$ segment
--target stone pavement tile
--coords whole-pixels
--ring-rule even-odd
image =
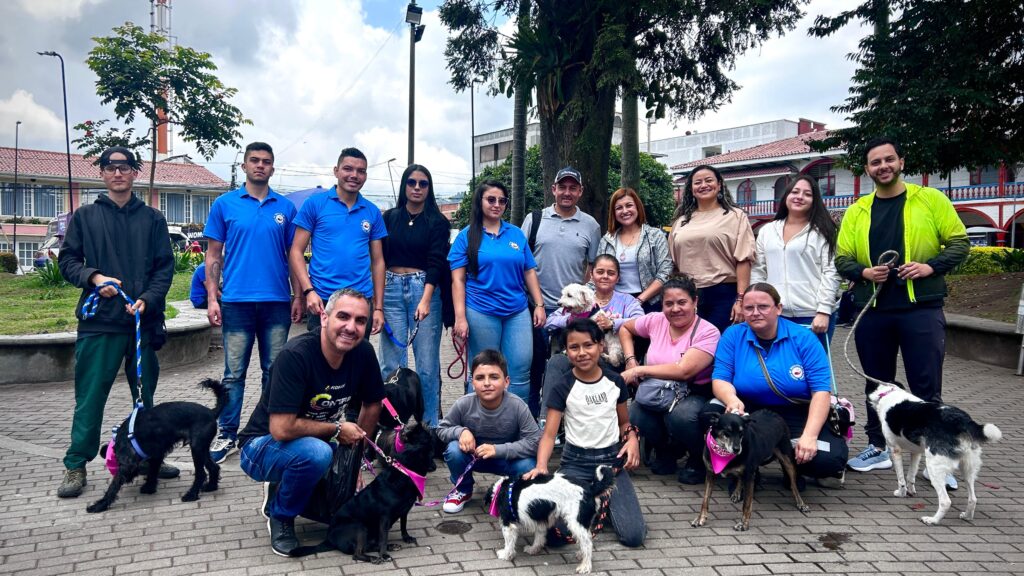
[[[769,563],[765,565],[768,570],[774,574],[808,574],[812,573],[816,574],[824,571],[818,565],[814,564],[789,563],[783,564]]]

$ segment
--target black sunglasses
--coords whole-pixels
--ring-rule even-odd
[[[505,206],[508,202],[508,198],[501,196],[491,196],[484,198],[488,204],[493,205],[498,204],[496,205]]]
[[[419,188],[425,189],[429,188],[429,184],[430,184],[429,180],[424,179],[420,180],[417,180],[413,178],[408,178],[406,181],[406,185],[415,188],[418,184]]]

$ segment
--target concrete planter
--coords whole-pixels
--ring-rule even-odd
[[[51,334],[16,336],[0,336],[0,384],[73,381],[75,364],[74,353],[77,335],[74,331]],[[209,349],[211,337],[211,330],[204,311],[194,309],[188,301],[171,303],[179,310],[179,316],[167,322],[168,341],[157,354],[162,369],[196,362],[205,358]]]
[[[968,316],[946,313],[947,326],[946,331],[946,354],[967,359],[1008,368],[1016,369],[1021,346],[1022,336],[1015,333],[1015,326],[1012,324]]]

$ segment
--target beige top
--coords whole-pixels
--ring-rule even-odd
[[[668,239],[669,248],[676,270],[689,274],[694,280],[699,289],[723,283],[737,282],[736,267],[738,262],[753,261],[755,256],[755,239],[746,213],[736,207],[726,214],[718,206],[713,210],[705,212],[695,211],[686,226],[680,226],[681,217],[675,221]]]

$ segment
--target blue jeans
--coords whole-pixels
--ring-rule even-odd
[[[700,317],[714,325],[722,332],[731,325],[730,315],[737,297],[737,283],[723,283],[699,289],[697,312]]]
[[[643,545],[647,532],[646,526],[635,489],[628,473],[623,468],[615,477],[615,486],[609,496],[609,514],[612,525],[621,543],[628,547],[638,547]],[[558,471],[574,481],[589,483],[594,481],[596,468],[600,465],[614,465],[620,446],[616,444],[607,448],[595,449],[586,449],[567,444],[563,449]]]
[[[835,311],[830,317],[827,332],[824,334],[814,334],[828,353],[829,347],[826,342],[826,336],[828,343],[832,342],[837,319],[837,314]],[[789,320],[801,325],[810,326],[815,316],[801,316],[797,317],[791,316],[784,316]]]
[[[304,437],[286,442],[275,441],[270,434],[249,440],[241,450],[240,463],[242,470],[254,480],[261,482],[274,482],[279,484],[269,506],[270,516],[279,519],[293,519],[304,511],[316,485],[328,470],[333,459],[334,447],[329,443],[314,437]]]
[[[430,314],[421,320],[417,334],[412,343],[416,372],[420,380],[424,402],[424,414],[416,416],[432,428],[437,426],[440,407],[440,363],[439,350],[442,327],[442,315],[440,291],[435,289],[430,304]],[[422,272],[398,274],[387,271],[383,307],[385,320],[397,340],[406,345],[415,323],[414,314],[424,292],[426,274]],[[380,359],[382,375],[384,379],[399,367],[408,367],[408,347],[397,346],[383,330],[380,335]]]
[[[474,356],[485,349],[494,349],[503,353],[508,365],[508,375],[511,381],[508,390],[520,398],[525,402],[529,402],[530,384],[530,369],[533,351],[533,337],[532,320],[528,308],[506,317],[491,316],[466,307],[466,314],[469,327],[468,346],[468,362],[471,366]],[[466,393],[473,392],[467,380]]]
[[[535,458],[527,457],[518,459],[490,458],[477,460],[471,471],[467,473],[456,489],[466,494],[472,494],[474,485],[473,472],[481,472],[518,478],[536,466]],[[450,481],[454,484],[463,473],[473,456],[460,450],[458,441],[452,441],[448,445],[444,454],[444,458],[450,472]]]
[[[290,326],[290,304],[286,302],[222,302],[221,307],[223,322],[222,326],[225,366],[223,384],[228,389],[228,401],[218,419],[219,434],[233,439],[237,437],[243,400],[246,375],[250,360],[254,342],[258,340],[260,363],[262,372],[261,389],[266,391],[269,381],[271,364],[287,340]]]

